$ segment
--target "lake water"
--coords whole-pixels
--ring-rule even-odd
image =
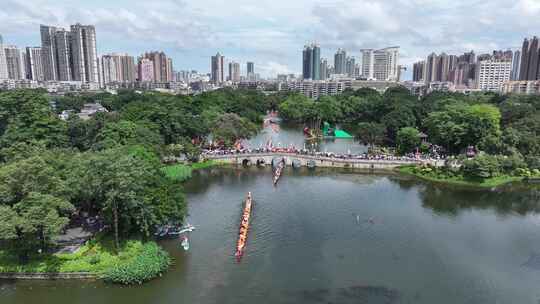
[[[89,303],[259,303],[506,303],[537,303],[540,299],[540,225],[538,192],[533,189],[514,189],[498,192],[456,189],[420,182],[399,176],[366,174],[332,170],[302,171],[286,170],[277,187],[272,186],[270,168],[230,169],[197,171],[186,186],[190,211],[189,222],[198,228],[190,235],[191,249],[185,253],[175,239],[162,243],[175,259],[175,265],[162,277],[141,286],[124,287],[95,282],[65,281],[2,281],[0,288],[0,303]],[[249,191],[253,191],[254,203],[252,222],[245,254],[239,264],[235,259],[234,254],[243,197]]]
[[[222,168],[195,172],[192,179],[185,185],[190,213],[188,221],[198,228],[190,235],[191,249],[185,253],[176,239],[161,243],[175,259],[175,265],[162,277],[141,286],[127,287],[87,281],[0,281],[0,303],[29,304],[163,303],[238,304],[295,303],[386,303],[445,304],[540,303],[540,197],[538,190],[511,188],[499,191],[461,189],[427,183],[399,176],[319,169],[315,171],[286,169],[277,187],[272,186],[270,168]],[[243,200],[248,190],[253,193],[254,207],[245,255],[239,264],[235,259],[234,254]],[[282,128],[278,133],[267,129],[249,142],[256,147],[272,138],[275,144],[303,146],[305,140],[298,130]],[[315,148],[322,151],[359,153],[365,151],[365,147],[350,140],[323,141]]]

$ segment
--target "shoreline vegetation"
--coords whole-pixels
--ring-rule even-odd
[[[460,186],[488,189],[495,188],[508,184],[516,182],[524,182],[527,178],[516,176],[502,175],[500,176],[482,179],[481,178],[471,179],[459,174],[451,176],[438,174],[434,170],[429,173],[422,173],[420,167],[416,166],[402,166],[395,169],[397,172],[405,175],[412,176],[423,180],[442,184]]]
[[[26,263],[21,263],[17,256],[5,251],[0,251],[0,274],[44,274],[45,277],[49,276],[54,277],[58,274],[87,274],[99,279],[114,283],[129,284],[142,283],[160,275],[170,266],[171,260],[168,254],[158,245],[152,241],[145,242],[134,239],[123,241],[118,251],[114,247],[114,242],[112,238],[101,235],[88,241],[73,253],[48,253],[31,255]]]
[[[193,171],[205,169],[214,167],[218,167],[227,166],[227,164],[218,161],[212,160],[207,160],[203,162],[197,162],[186,164],[181,163],[175,164],[165,165],[162,170],[168,178],[176,182],[183,182],[187,180],[191,177]]]

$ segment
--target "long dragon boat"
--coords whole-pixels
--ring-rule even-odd
[[[283,170],[285,166],[285,162],[283,158],[282,158],[277,165],[274,172],[273,179],[273,184],[276,185],[280,178],[282,174]]]
[[[247,235],[248,234],[250,218],[252,206],[252,199],[251,192],[248,192],[243,211],[242,216],[237,243],[235,256],[239,260],[242,256],[246,245]]]

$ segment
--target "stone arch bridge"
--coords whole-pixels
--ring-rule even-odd
[[[214,160],[229,164],[249,166],[254,165],[270,165],[275,158],[283,158],[287,166],[323,167],[328,168],[347,168],[370,169],[393,169],[400,166],[409,165],[429,164],[435,166],[440,166],[444,165],[444,160],[418,160],[414,159],[390,160],[361,159],[347,158],[339,158],[313,155],[279,152],[269,152],[267,153],[244,153],[220,155],[203,155],[203,160]]]

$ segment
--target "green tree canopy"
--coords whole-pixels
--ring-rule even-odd
[[[414,152],[416,148],[420,146],[421,141],[420,132],[416,128],[410,127],[406,127],[400,129],[397,134],[397,148],[399,153],[403,155],[407,153]]]

